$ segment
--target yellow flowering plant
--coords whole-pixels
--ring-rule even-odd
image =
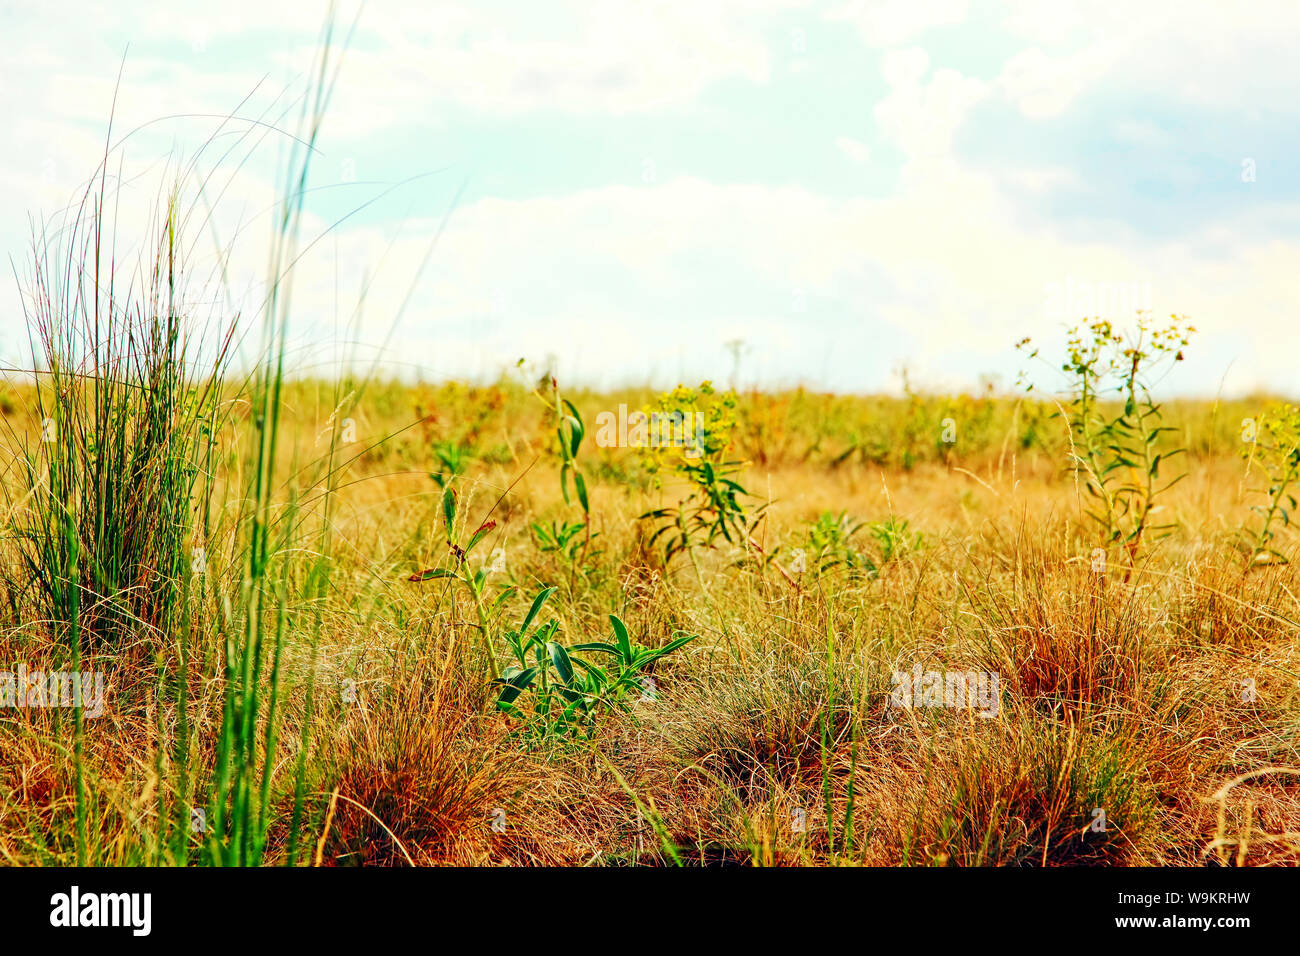
[[[1247,440],[1247,446],[1243,451],[1248,471],[1253,465],[1263,471],[1267,481],[1267,503],[1251,506],[1264,519],[1259,530],[1242,529],[1249,547],[1246,570],[1262,565],[1289,563],[1287,557],[1275,547],[1278,520],[1285,527],[1289,527],[1297,507],[1296,485],[1300,483],[1300,408],[1286,403],[1263,417],[1258,424],[1248,419],[1243,424],[1243,438]]]
[[[737,397],[733,391],[718,393],[708,380],[695,389],[681,385],[659,397],[653,410],[656,422],[694,423],[693,434],[686,438],[684,428],[677,432],[682,441],[651,441],[643,450],[647,467],[658,485],[665,470],[687,481],[690,491],[675,506],[656,509],[641,515],[640,519],[658,523],[650,544],[664,539],[665,562],[700,545],[712,548],[719,537],[733,545],[747,542],[759,516],[751,518],[740,498],[749,494],[737,480],[744,462],[730,458],[736,422]]]
[[[1071,465],[1094,504],[1086,513],[1098,525],[1104,544],[1123,546],[1132,568],[1144,539],[1167,535],[1173,525],[1152,525],[1159,497],[1187,475],[1184,470],[1171,477],[1159,475],[1161,467],[1186,450],[1169,444],[1164,436],[1177,434],[1176,428],[1165,424],[1161,405],[1152,398],[1149,385],[1182,358],[1194,328],[1176,314],[1163,324],[1154,324],[1146,313],[1139,313],[1135,327],[1126,333],[1118,330],[1108,321],[1099,318],[1069,330],[1066,361],[1061,364],[1070,386]],[[1037,354],[1027,337],[1016,345],[1034,358]]]

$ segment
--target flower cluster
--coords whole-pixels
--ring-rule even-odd
[[[679,471],[687,464],[703,461],[720,463],[731,449],[737,424],[737,395],[729,390],[720,394],[708,380],[696,388],[681,385],[659,396],[653,405],[643,410],[648,414],[654,413],[656,421],[665,422],[678,418],[698,422],[699,445],[664,442],[642,449],[642,459],[647,472],[657,479],[665,466]]]

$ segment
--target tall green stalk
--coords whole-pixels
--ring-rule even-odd
[[[287,546],[296,524],[297,506],[291,499],[278,514],[274,495],[290,309],[290,275],[299,255],[299,235],[310,164],[339,65],[331,57],[333,24],[326,21],[312,93],[305,102],[301,122],[304,132],[290,152],[283,198],[268,265],[270,288],[264,308],[265,324],[261,358],[252,383],[252,408],[258,441],[248,515],[247,563],[239,592],[238,621],[226,612],[225,704],[217,751],[211,815],[214,825],[205,846],[205,861],[221,865],[256,866],[264,861],[278,739],[277,723],[289,583],[287,567],[276,558]],[[300,759],[295,787],[295,816],[301,811],[305,762]],[[268,616],[274,615],[273,629],[267,634]]]

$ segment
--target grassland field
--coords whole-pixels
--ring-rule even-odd
[[[92,717],[50,705],[0,707],[0,860],[9,865],[248,863],[315,865],[1294,865],[1300,861],[1300,635],[1295,531],[1276,509],[1261,539],[1274,487],[1251,430],[1286,413],[1276,399],[1172,400],[1159,407],[1165,478],[1185,476],[1151,498],[1146,531],[1103,529],[1071,397],[1007,391],[892,397],[700,387],[582,391],[533,368],[484,384],[287,379],[272,399],[200,380],[167,385],[166,439],[150,438],[149,402],[112,392],[134,414],[115,423],[91,380],[11,382],[1,395],[5,539],[0,540],[0,671],[94,671],[104,676],[103,714]],[[702,414],[707,447],[603,447],[595,421],[621,407]],[[903,701],[899,675],[973,675],[969,701],[943,688]],[[992,708],[974,705],[974,674],[993,685]],[[1104,400],[1091,413],[1106,421],[1126,410]],[[264,441],[270,408],[279,436]]]

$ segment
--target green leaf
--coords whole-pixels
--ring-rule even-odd
[[[578,498],[584,512],[589,512],[590,510],[586,485],[582,474],[575,469],[574,472],[574,483]]]
[[[455,572],[445,569],[438,569],[434,568],[414,573],[408,579],[409,581],[418,582],[442,578],[456,578],[457,576]]]
[[[581,442],[585,434],[585,427],[578,411],[571,401],[564,399],[563,404],[568,408],[570,415],[567,419],[570,426],[570,455],[576,458]]]
[[[660,649],[658,653],[662,656],[672,652],[700,637],[693,634],[674,639]]]
[[[546,647],[551,660],[564,685],[571,684],[573,677],[573,666],[568,654],[564,647],[553,641],[547,643]]]
[[[1187,473],[1183,472],[1171,480],[1156,492],[1160,494],[1177,484],[1180,481],[1188,477]]]
[[[632,654],[629,633],[624,623],[615,615],[611,613],[609,617],[615,636],[621,659],[629,662]]]
[[[585,652],[590,651],[598,651],[602,653],[607,653],[616,658],[620,658],[620,652],[618,648],[611,644],[604,642],[591,642],[575,645],[573,646],[572,650]]]
[[[531,686],[538,673],[538,667],[530,667],[521,669],[512,667],[505,672],[500,680],[502,691],[498,698],[498,706],[510,704],[519,697],[522,692]]]
[[[609,680],[605,668],[576,656],[571,655],[570,659],[574,665],[582,669],[587,674],[589,687],[596,686]],[[580,646],[575,646],[572,650],[577,651]]]
[[[560,693],[569,703],[564,712],[565,720],[571,720],[577,710],[584,709],[585,695],[580,691],[562,687]]]
[[[454,541],[454,528],[456,512],[456,502],[455,493],[449,485],[444,490],[442,498],[442,508],[445,521],[446,534],[449,541]]]
[[[522,634],[526,634],[530,625],[546,601],[557,588],[553,586],[545,588],[538,592],[524,620],[520,630]]]
[[[496,528],[496,521],[487,521],[477,529],[464,549],[466,553],[469,553],[479,541],[494,529]]]

